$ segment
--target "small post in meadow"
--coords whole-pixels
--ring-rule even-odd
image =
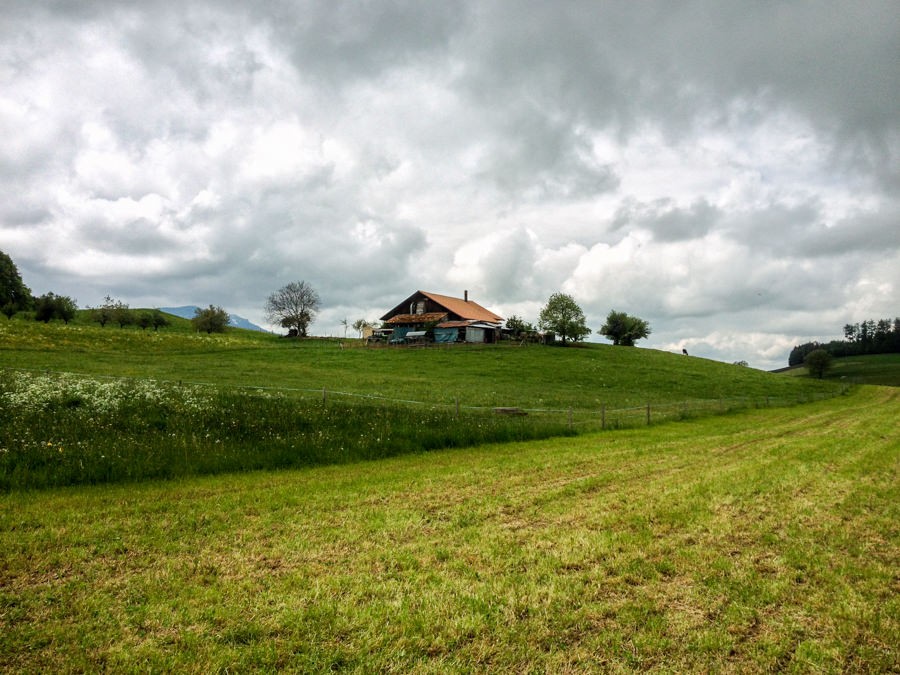
[[[460,407],[459,402],[459,398],[458,394],[455,398],[455,416],[458,421],[459,418]]]
[[[649,402],[648,401],[646,408],[646,414],[647,426],[650,426],[651,422],[651,406]]]
[[[606,414],[606,406],[604,403],[601,407],[601,429],[605,430]]]
[[[571,406],[568,410],[568,427],[570,431],[572,430],[573,426],[573,412]]]
[[[325,404],[326,406],[327,400],[327,394],[326,387],[323,387],[322,392],[323,407]]]

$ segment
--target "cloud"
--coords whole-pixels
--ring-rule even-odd
[[[796,339],[827,335],[844,323],[898,312],[900,131],[895,98],[900,88],[899,29],[894,2],[783,4],[693,2],[585,3],[378,2],[373,4],[208,2],[68,3],[11,0],[0,23],[0,190],[0,248],[12,256],[33,290],[63,292],[94,305],[109,293],[134,304],[217,304],[261,322],[264,297],[288,281],[306,279],[319,290],[327,307],[314,329],[337,334],[344,315],[375,317],[417,288],[457,294],[466,289],[492,309],[533,320],[551,292],[569,291],[582,303],[593,326],[613,307],[648,318],[655,329],[647,345],[668,349],[689,341],[703,355],[765,367],[781,366]]]

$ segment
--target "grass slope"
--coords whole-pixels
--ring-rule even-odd
[[[877,355],[865,355],[840,358],[832,360],[832,366],[825,376],[825,381],[836,381],[851,382],[855,384],[868,384],[900,387],[900,354],[879,354]],[[793,376],[809,378],[809,373],[803,365],[784,371]]]
[[[234,330],[222,335],[197,335],[181,324],[159,332],[86,325],[38,324],[34,322],[0,320],[0,368],[20,368],[217,384],[221,386],[250,386],[305,390],[321,394],[322,389],[449,405],[459,399],[462,405],[591,410],[700,399],[785,397],[794,398],[835,390],[837,383],[781,376],[744,367],[646,349],[593,345],[564,348],[508,345],[367,349],[352,341],[322,340],[292,341],[253,331]]]
[[[0,669],[8,672],[277,670],[374,672],[540,672],[641,670],[755,672],[767,671],[896,672],[900,667],[900,601],[896,592],[900,545],[900,495],[898,491],[900,390],[866,387],[853,395],[793,408],[753,411],[619,433],[408,456],[376,463],[193,479],[176,482],[0,495]],[[569,358],[561,349],[548,358]]]

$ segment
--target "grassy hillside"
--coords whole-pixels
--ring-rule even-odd
[[[458,399],[462,405],[588,410],[690,400],[747,397],[794,398],[834,390],[838,383],[785,377],[744,367],[645,349],[593,344],[580,347],[555,347],[503,345],[414,348],[363,348],[358,341],[319,340],[291,341],[253,331],[233,330],[223,335],[197,335],[182,323],[156,333],[135,328],[100,327],[0,320],[0,368],[19,368],[206,383],[224,386],[248,386],[368,394],[440,404],[452,404]]]
[[[842,385],[776,375],[730,365],[649,350],[596,345],[574,348],[502,345],[413,348],[366,348],[357,341],[290,340],[239,329],[220,335],[197,335],[183,321],[159,332],[128,328],[4,321],[0,323],[0,417],[10,420],[0,428],[0,490],[180,477],[194,474],[304,466],[382,458],[404,453],[494,442],[533,439],[679,419],[750,406],[788,405],[833,395]],[[526,409],[527,416],[501,416],[492,411],[495,407]]]
[[[900,354],[878,354],[857,356],[834,359],[832,363],[832,367],[825,376],[825,381],[838,382],[851,382],[855,384],[868,384],[900,387]],[[791,375],[804,378],[810,378],[806,367],[800,366],[784,371]]]
[[[135,671],[564,672],[652,670],[683,672],[896,672],[900,667],[900,601],[895,588],[900,549],[899,437],[900,390],[870,387],[852,395],[792,408],[757,410],[640,430],[427,454],[336,467],[191,479],[167,483],[0,494],[0,670],[7,672]]]

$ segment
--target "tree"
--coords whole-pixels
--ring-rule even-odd
[[[16,266],[8,255],[0,250],[0,307],[4,308],[3,313],[10,317],[17,311],[31,309],[33,302],[31,291],[24,284]],[[16,309],[8,314],[6,308],[9,304]]]
[[[144,311],[139,313],[137,317],[136,323],[142,330],[146,330],[149,327],[153,325],[153,318],[151,313],[147,311]]]
[[[646,320],[631,316],[624,312],[618,312],[612,309],[607,317],[606,322],[601,328],[598,333],[613,341],[613,345],[634,346],[635,340],[646,338],[651,332],[649,324]]]
[[[155,332],[161,327],[168,327],[171,323],[162,312],[158,309],[154,309],[151,314],[152,322],[153,327]]]
[[[527,333],[535,331],[535,327],[529,322],[515,315],[511,315],[506,322],[506,327],[514,336],[518,336]]]
[[[105,296],[103,304],[96,308],[92,308],[90,316],[92,320],[97,322],[103,327],[110,322],[118,323],[121,329],[126,325],[134,324],[134,317],[128,305],[120,300],[115,299],[108,295]]]
[[[373,323],[364,318],[360,318],[353,322],[352,328],[357,331],[359,337],[361,338],[364,330],[374,325]]]
[[[295,329],[299,337],[306,337],[308,327],[314,320],[320,306],[320,298],[317,292],[305,281],[298,281],[289,283],[268,297],[265,308],[267,320],[271,323],[280,325],[285,328]]]
[[[113,321],[118,324],[120,328],[124,328],[126,325],[130,325],[134,323],[134,315],[127,304],[121,301],[116,301],[113,307],[111,316]]]
[[[222,307],[210,305],[205,309],[196,308],[194,317],[191,320],[194,327],[198,332],[204,331],[208,334],[225,332],[227,326],[229,322],[230,316]]]
[[[549,330],[559,335],[565,346],[567,340],[578,341],[590,334],[590,330],[585,324],[584,314],[572,296],[562,293],[555,293],[550,297],[546,306],[541,310],[539,318],[539,326],[544,330]]]
[[[77,309],[76,301],[67,296],[59,296],[49,292],[36,299],[35,304],[35,320],[47,323],[53,319],[61,319],[66,324],[75,317]]]
[[[824,349],[816,349],[806,355],[804,363],[811,375],[822,379],[826,371],[830,368],[832,360],[832,355]]]
[[[71,320],[75,318],[77,311],[77,305],[75,300],[67,296],[56,296],[56,317],[64,321],[66,325]]]
[[[99,323],[102,329],[112,318],[112,300],[110,296],[106,296],[104,304],[95,308],[91,308],[90,313],[91,320]]]

